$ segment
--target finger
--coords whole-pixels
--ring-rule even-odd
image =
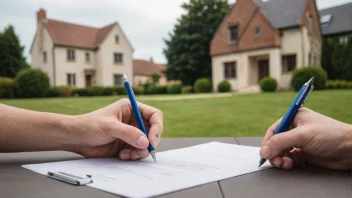
[[[286,170],[289,170],[293,168],[294,162],[292,158],[288,157],[283,157],[282,160],[283,158],[283,163],[282,168]]]
[[[131,159],[134,160],[140,160],[145,158],[149,156],[149,154],[148,150],[144,149],[133,149],[131,153]]]
[[[121,150],[119,154],[119,158],[122,160],[130,160],[131,158],[131,149],[125,149]]]
[[[283,162],[283,161],[282,157],[277,157],[272,160],[270,160],[271,164],[275,167],[278,168],[282,168]]]
[[[116,122],[116,124],[112,124],[111,128],[107,130],[107,135],[111,137],[120,139],[124,141],[132,146],[136,148],[145,149],[149,146],[149,141],[143,133],[142,131],[141,131],[137,128],[120,122]]]
[[[163,115],[161,111],[157,109],[146,105],[141,103],[138,103],[138,105],[141,111],[142,115],[145,120],[148,120],[149,126],[150,124],[150,129],[148,132],[148,136],[149,140],[154,147],[155,147],[159,144],[161,135],[163,131]]]
[[[290,150],[294,147],[298,148],[302,148],[309,140],[309,133],[305,133],[305,129],[303,128],[296,128],[284,133],[278,134],[274,136],[273,136],[265,143],[261,149],[260,154],[264,159],[272,159],[279,156],[283,153],[288,149],[290,149]]]
[[[262,146],[273,136],[275,131],[278,127],[281,122],[282,118],[280,119],[273,124],[273,125],[269,127],[262,142]]]

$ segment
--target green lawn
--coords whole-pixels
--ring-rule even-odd
[[[262,136],[270,125],[284,114],[297,93],[291,92],[285,93],[257,94],[239,95],[235,95],[231,97],[172,101],[151,101],[149,96],[137,96],[137,100],[158,108],[164,112],[164,129],[163,137],[214,137],[237,136]],[[79,114],[86,113],[107,105],[121,98],[114,95],[114,97],[59,98],[47,99],[0,100],[1,103],[28,109],[68,114],[74,115]],[[313,91],[308,100],[306,106],[316,111],[345,122],[352,123],[352,90],[337,90],[335,91]]]

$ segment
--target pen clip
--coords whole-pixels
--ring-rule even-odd
[[[79,186],[80,185],[85,185],[93,182],[93,181],[92,177],[87,175],[87,177],[85,178],[75,175],[63,172],[59,172],[59,171],[57,172],[48,172],[48,176],[51,178],[67,183]]]
[[[305,89],[304,90],[297,101],[296,104],[298,106],[303,98],[306,92],[309,87],[309,85],[306,85]]]
[[[314,88],[313,84],[311,87],[311,88],[304,101],[302,104],[302,105],[305,104],[306,100],[307,100],[311,93]]]

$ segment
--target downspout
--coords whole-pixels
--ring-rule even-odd
[[[53,84],[55,88],[56,84],[56,65],[55,62],[56,64],[55,59],[55,52],[54,54],[55,45],[53,45],[52,49],[53,63]]]
[[[302,47],[301,52],[302,52],[301,56],[302,54],[302,59],[301,59],[302,61],[301,66],[304,66],[305,64],[305,51],[304,40],[304,36],[303,32],[304,34],[303,28],[301,28],[301,49]],[[303,25],[302,27],[304,27]]]

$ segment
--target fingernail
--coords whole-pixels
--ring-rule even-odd
[[[261,151],[262,157],[266,159],[268,159],[270,156],[270,150],[268,146],[264,146]]]
[[[127,160],[125,159],[130,159],[130,151],[123,151],[121,154],[121,159]]]
[[[147,138],[143,136],[140,136],[140,137],[137,142],[137,146],[141,148],[147,148],[149,144],[149,142]]]
[[[153,147],[157,147],[157,146],[159,142],[159,138],[158,137],[155,137],[154,141],[153,139]]]
[[[135,154],[132,156],[132,160],[135,160],[140,158],[140,155],[139,154]]]

